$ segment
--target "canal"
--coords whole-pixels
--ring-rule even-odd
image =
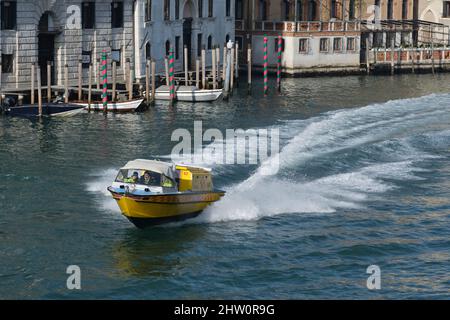
[[[160,102],[146,112],[134,114],[85,114],[70,118],[35,121],[19,118],[0,117],[0,298],[61,299],[168,299],[413,298],[449,298],[450,227],[450,74],[433,75],[361,76],[284,79],[281,96],[271,91],[268,97],[263,96],[261,79],[254,80],[253,95],[248,96],[244,78],[228,102],[168,105]],[[131,159],[152,158],[167,159],[176,143],[171,141],[172,132],[180,127],[192,131],[195,120],[203,120],[203,129],[280,129],[280,170],[273,176],[262,175],[258,165],[213,165],[216,187],[227,190],[227,196],[194,220],[139,231],[124,218],[106,190],[121,166]],[[68,291],[66,268],[75,264],[81,268],[82,290]],[[381,290],[368,290],[366,268],[375,264],[381,269]]]

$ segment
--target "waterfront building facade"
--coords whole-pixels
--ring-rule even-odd
[[[359,19],[360,15],[356,1],[350,0],[323,1],[305,0],[286,1],[282,0],[236,0],[236,41],[241,42],[243,46],[252,45],[254,56],[253,60],[256,67],[263,65],[263,45],[264,37],[268,36],[269,68],[273,69],[277,64],[276,49],[276,39],[281,34],[283,41],[283,51],[282,66],[283,72],[293,74],[301,73],[342,72],[358,72],[360,67],[360,32],[361,24]]]
[[[358,72],[366,62],[366,45],[370,48],[397,48],[429,45],[432,41],[435,46],[448,44],[448,28],[444,23],[450,22],[450,1],[434,0],[305,0],[236,0],[236,41],[253,46],[255,67],[263,64],[263,41],[265,34],[269,39],[269,67],[273,69],[277,63],[275,38],[281,35],[284,40],[282,66],[284,72],[293,74],[331,72]],[[439,19],[430,18],[430,11],[440,12],[432,7],[440,7],[442,12],[433,15],[443,17]],[[440,3],[432,5],[435,1]]]
[[[46,84],[47,74],[47,61],[53,64],[51,79],[54,85],[63,85],[65,65],[69,67],[69,85],[77,84],[79,62],[82,62],[83,77],[87,80],[89,64],[93,65],[95,83],[99,81],[100,59],[103,51],[107,50],[108,66],[114,60],[117,64],[117,76],[124,79],[129,72],[137,82],[145,79],[145,65],[148,58],[156,61],[157,73],[164,73],[164,59],[171,45],[175,50],[176,70],[181,71],[183,67],[183,46],[187,45],[190,52],[190,65],[198,57],[201,47],[205,46],[208,51],[215,45],[223,45],[227,39],[234,39],[234,1],[227,0],[35,0],[0,0],[0,47],[1,67],[0,86],[3,91],[30,89],[31,64],[35,63],[41,70],[42,83]],[[130,72],[126,67],[129,60]]]

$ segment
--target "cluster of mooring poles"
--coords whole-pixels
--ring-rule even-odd
[[[195,59],[195,71],[189,71],[189,51],[186,45],[183,49],[183,73],[175,74],[175,54],[173,46],[169,48],[168,56],[164,58],[165,71],[164,75],[159,75],[159,80],[164,80],[169,89],[171,102],[175,102],[177,98],[177,89],[179,85],[194,86],[196,90],[223,89],[224,99],[228,99],[239,82],[239,44],[230,40],[225,44],[221,58],[220,46],[213,46],[210,51],[211,64],[210,68],[206,68],[206,49],[203,45],[199,57]],[[78,103],[83,100],[86,90],[87,96],[88,111],[90,112],[94,93],[100,95],[104,113],[108,113],[108,103],[116,103],[118,98],[117,62],[113,60],[111,68],[112,90],[108,90],[108,58],[107,50],[102,50],[101,59],[97,60],[98,69],[96,83],[96,88],[94,88],[94,69],[93,64],[89,62],[87,90],[83,85],[83,63],[80,59],[78,66],[78,87],[69,87],[69,66],[65,64],[63,75],[63,86],[52,85],[52,62],[47,62],[47,95],[46,99],[48,103],[52,103],[52,90],[59,91],[64,91],[64,103],[68,104],[70,91],[78,92]],[[153,104],[156,96],[156,62],[152,58],[146,61],[145,76],[145,95],[140,93],[144,90],[140,87],[139,95],[144,97],[147,105]],[[39,115],[42,115],[42,102],[43,104],[41,73],[40,66],[34,62],[31,67],[31,104],[36,104],[36,89]],[[124,82],[125,91],[121,91],[131,101],[134,96],[134,84],[131,70],[130,59],[126,59],[125,67]],[[264,88],[264,95],[268,94],[269,90],[268,79],[268,37],[264,34],[264,59],[263,66]],[[277,90],[281,91],[282,36],[277,37]],[[252,47],[249,43],[247,50],[248,94],[252,93]],[[0,91],[0,100],[5,96]],[[112,100],[108,100],[109,94]]]

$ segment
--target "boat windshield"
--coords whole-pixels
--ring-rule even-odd
[[[148,170],[132,169],[123,169],[119,171],[119,172],[116,178],[116,182],[130,183],[148,186],[162,186],[162,176],[160,173],[154,172]]]

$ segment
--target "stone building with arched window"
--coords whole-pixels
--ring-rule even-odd
[[[78,79],[78,66],[81,61],[84,80],[88,77],[89,64],[93,66],[95,83],[99,82],[100,58],[104,49],[107,53],[109,67],[114,59],[117,63],[117,76],[124,79],[127,75],[126,62],[130,63],[130,73],[138,81],[145,79],[145,65],[148,58],[155,59],[158,73],[164,72],[164,58],[167,52],[167,47],[173,47],[176,52],[176,70],[181,71],[183,67],[183,45],[189,48],[190,62],[195,61],[200,47],[208,45],[208,38],[211,45],[223,45],[227,36],[234,39],[234,0],[70,0],[0,0],[0,91],[30,90],[31,67],[33,63],[40,67],[42,83],[47,84],[47,62],[52,64],[51,84],[63,86],[65,76],[65,65],[69,70],[69,86],[76,86]],[[207,63],[211,59],[209,49]]]

